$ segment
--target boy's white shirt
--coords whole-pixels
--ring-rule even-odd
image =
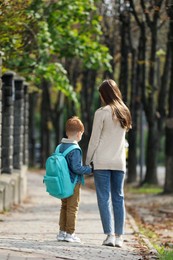
[[[78,142],[76,140],[67,138],[62,138],[61,142],[64,143],[71,143],[78,144]]]
[[[108,169],[113,170],[121,170],[125,172],[126,168],[125,147],[125,138],[126,130],[122,128],[117,118],[112,119],[112,112],[111,108],[108,104],[107,106],[99,108],[95,113],[94,118],[92,131],[91,136],[89,143],[88,148],[86,159],[86,164],[88,165],[93,161],[95,171],[100,169],[104,170]]]

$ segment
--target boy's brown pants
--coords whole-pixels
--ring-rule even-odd
[[[76,220],[77,216],[79,203],[80,199],[80,188],[81,184],[76,184],[74,191],[74,194],[68,198],[64,199],[61,200],[61,207],[59,223],[60,229],[61,231],[65,231],[70,234],[74,233],[75,229]]]

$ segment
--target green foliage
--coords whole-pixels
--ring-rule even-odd
[[[36,75],[40,75],[35,81],[37,85],[40,85],[41,81],[39,80],[43,77],[42,75],[44,75],[44,79],[53,84],[52,85],[53,89],[57,89],[63,92],[65,95],[70,97],[73,101],[77,103],[78,102],[76,93],[73,91],[73,87],[71,86],[67,76],[67,73],[63,66],[59,63],[50,63],[46,66],[44,66],[41,64],[40,63],[38,67],[36,67],[35,71]]]
[[[1,51],[5,54],[4,59],[8,60],[8,59],[13,57],[17,58],[16,52],[16,48],[20,54],[23,48],[22,40],[22,36],[24,28],[25,27],[20,24],[24,24],[27,18],[27,15],[25,11],[26,9],[29,5],[31,1],[31,0],[22,1],[20,0],[6,0],[0,2],[0,25],[1,23],[0,31],[1,35],[0,40]]]
[[[1,49],[5,54],[4,67],[10,69],[17,71],[34,85],[38,86],[43,78],[51,82],[53,87],[61,91],[75,102],[77,102],[77,96],[72,87],[69,81],[67,72],[65,69],[65,60],[70,59],[77,58],[83,68],[89,68],[98,69],[103,67],[111,71],[110,62],[111,56],[109,55],[107,47],[101,44],[101,37],[102,33],[100,25],[100,17],[97,13],[97,9],[95,3],[97,1],[89,0],[74,0],[70,2],[67,0],[59,1],[37,0],[28,0],[23,3],[23,1],[11,1],[9,0],[1,5],[3,15],[0,21],[2,25],[0,31],[2,36],[0,40],[1,45]]]
[[[55,3],[48,5],[47,8],[42,11],[48,23],[51,34],[54,47],[54,52],[60,59],[64,57],[68,58],[73,58],[77,57],[81,60],[84,67],[89,68],[97,69],[103,66],[110,70],[109,62],[111,58],[108,52],[108,48],[101,44],[100,43],[100,38],[102,34],[100,23],[100,17],[96,11],[96,6],[94,5],[94,1],[81,1],[77,0],[70,3],[66,0],[64,1],[58,1]]]

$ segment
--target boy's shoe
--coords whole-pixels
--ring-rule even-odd
[[[67,233],[65,239],[65,241],[70,242],[72,242],[81,243],[81,242],[80,238],[76,237],[75,234],[76,233],[71,234]]]
[[[64,241],[66,236],[66,232],[64,231],[59,231],[59,234],[57,236],[57,240],[60,241]]]
[[[104,240],[102,245],[109,246],[115,246],[115,236],[113,235],[107,235],[107,238]]]
[[[117,236],[115,240],[115,247],[122,247],[123,245],[123,240],[122,236]]]

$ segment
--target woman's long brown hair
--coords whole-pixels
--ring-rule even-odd
[[[99,91],[103,100],[106,105],[110,105],[112,110],[113,116],[116,115],[120,123],[122,128],[124,128],[128,131],[132,126],[131,114],[128,108],[124,103],[122,99],[122,95],[115,81],[111,80],[112,79],[108,79],[103,81],[99,88]]]

